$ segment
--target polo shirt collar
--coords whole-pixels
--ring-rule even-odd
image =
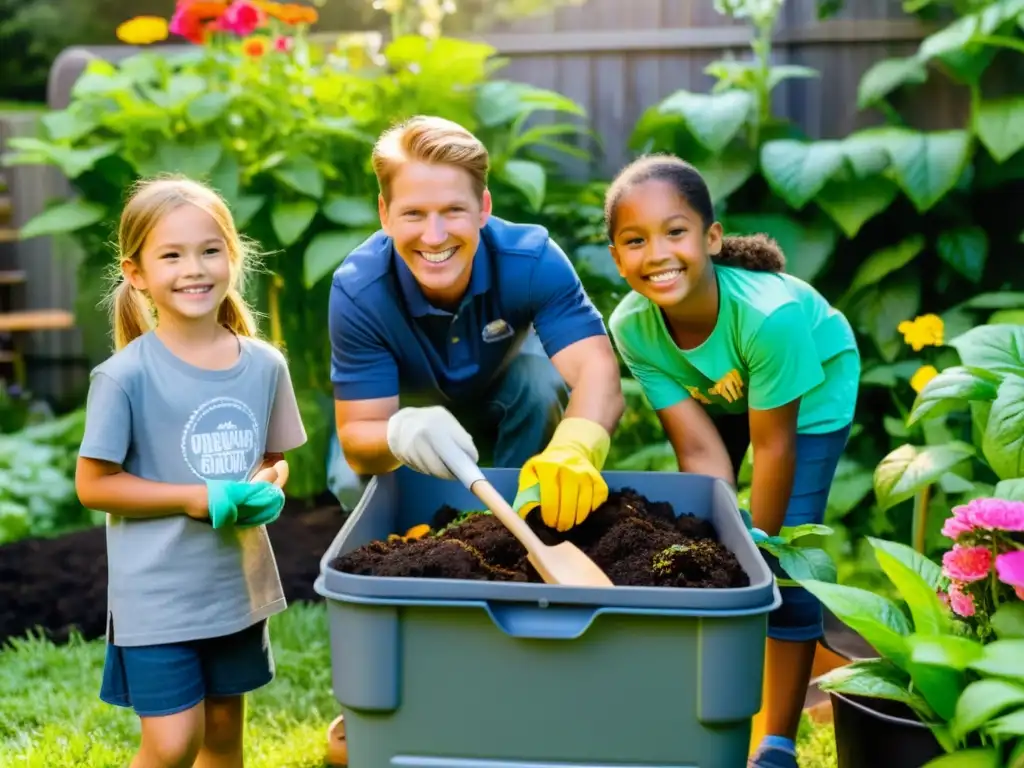
[[[433,315],[449,316],[451,313],[432,305],[425,296],[411,271],[397,252],[392,241],[390,241],[392,259],[396,269],[400,291],[412,315],[418,317]],[[473,261],[471,277],[467,290],[466,297],[480,295],[490,290],[492,286],[492,273],[489,251],[482,233]]]

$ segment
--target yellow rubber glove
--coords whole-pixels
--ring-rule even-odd
[[[528,460],[520,472],[518,491],[513,506],[523,518],[538,505],[545,525],[560,531],[565,531],[583,522],[591,511],[608,499],[608,487],[600,473],[610,448],[610,435],[601,425],[587,419],[571,417],[560,422],[545,450]]]

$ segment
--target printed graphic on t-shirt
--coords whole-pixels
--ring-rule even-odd
[[[693,386],[686,386],[687,391],[693,399],[705,405],[711,405],[714,401],[707,396],[717,396],[729,403],[737,402],[744,397],[744,383],[740,373],[737,369],[732,369],[722,377],[712,386],[707,389],[707,395],[700,388]]]
[[[252,410],[243,401],[230,397],[219,397],[207,401],[194,411],[187,422],[182,433],[181,447],[184,460],[192,472],[203,480],[245,480],[256,463],[259,452],[259,429],[257,420]]]

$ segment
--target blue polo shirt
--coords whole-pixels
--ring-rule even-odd
[[[391,238],[379,231],[358,246],[334,272],[329,303],[329,327],[332,346],[332,380],[337,400],[356,400],[389,397],[406,392],[439,392],[451,400],[482,392],[509,357],[515,353],[532,324],[549,358],[579,340],[606,333],[603,318],[586,294],[571,262],[542,226],[510,223],[492,215],[482,230],[467,292],[455,313],[431,306],[407,266],[394,250]]]

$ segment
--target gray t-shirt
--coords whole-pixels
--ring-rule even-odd
[[[191,365],[172,353],[153,332],[146,332],[93,370],[87,404],[85,432],[80,456],[118,463],[125,471],[142,478],[165,483],[198,484],[210,479],[246,480],[263,461],[264,454],[286,452],[307,441],[284,356],[264,341],[240,337],[240,359],[228,370],[208,370]],[[108,558],[108,640],[122,646],[171,643],[232,634],[285,609],[286,603],[266,527],[213,529],[209,523],[180,514],[154,518],[130,518],[107,514],[106,534]]]

